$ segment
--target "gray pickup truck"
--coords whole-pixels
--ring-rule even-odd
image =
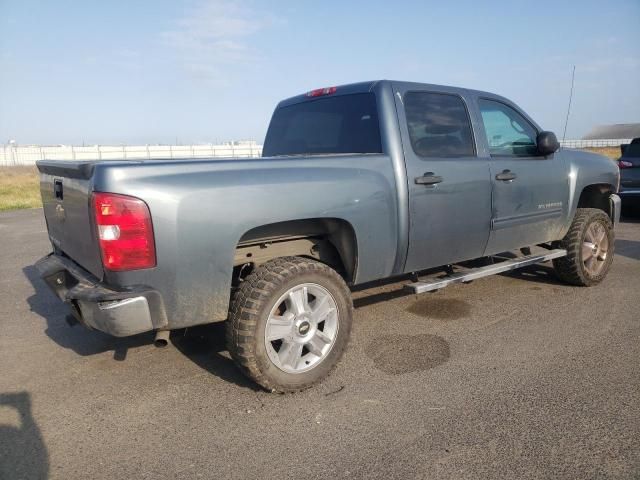
[[[120,337],[155,330],[166,339],[169,330],[226,320],[228,349],[242,371],[267,390],[285,392],[303,389],[322,379],[338,362],[349,339],[353,310],[350,287],[392,277],[407,278],[407,288],[417,294],[551,259],[560,279],[575,285],[592,286],[603,280],[613,261],[614,230],[620,210],[618,165],[606,158],[591,153],[561,149],[554,134],[543,130],[513,102],[494,94],[466,89],[395,81],[375,81],[314,90],[278,103],[265,138],[263,158],[38,162],[44,211],[53,252],[37,264],[43,278],[82,324]]]

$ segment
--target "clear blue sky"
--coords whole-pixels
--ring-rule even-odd
[[[298,1],[220,0],[76,1],[0,0],[0,143],[15,139],[21,144],[168,143],[202,143],[229,139],[250,138],[262,141],[275,103],[280,99],[318,87],[383,78],[455,85],[493,91],[513,99],[544,127],[562,133],[573,63],[577,66],[574,100],[567,138],[578,138],[595,124],[640,122],[640,1],[433,1]]]

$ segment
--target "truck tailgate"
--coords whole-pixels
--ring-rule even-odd
[[[45,217],[49,236],[53,245],[85,269],[100,279],[103,275],[103,270],[99,246],[93,223],[91,207],[92,180],[93,168],[96,162],[48,161],[38,161],[37,166],[40,172],[40,186]]]

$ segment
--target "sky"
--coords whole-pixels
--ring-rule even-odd
[[[562,135],[570,91],[572,65],[576,66],[575,88],[566,138],[579,138],[597,124],[640,122],[640,0],[580,1],[424,1],[187,0],[55,0],[0,0],[0,144],[13,139],[20,144],[197,144],[239,139],[262,141],[277,101],[315,88],[376,79],[392,79],[460,86],[498,93],[516,102],[544,128]]]

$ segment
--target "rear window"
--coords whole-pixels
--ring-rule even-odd
[[[382,153],[375,94],[370,93],[320,98],[312,101],[306,101],[277,109],[272,118],[267,134],[263,150],[263,156],[273,156],[306,154]]]

